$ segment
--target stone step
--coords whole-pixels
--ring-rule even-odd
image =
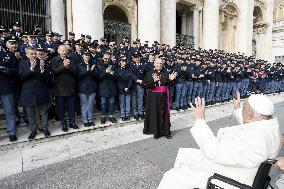
[[[49,122],[50,126],[49,129],[52,136],[49,138],[44,138],[43,134],[39,132],[35,140],[31,141],[27,140],[30,133],[30,129],[26,124],[22,124],[17,127],[17,133],[18,141],[11,143],[7,135],[5,126],[2,125],[2,129],[0,129],[0,151],[6,150],[12,148],[23,147],[27,145],[41,143],[43,142],[57,140],[55,139],[67,138],[71,136],[89,132],[95,132],[102,131],[109,128],[114,127],[122,127],[129,124],[138,123],[143,121],[141,120],[137,121],[133,118],[129,121],[124,122],[118,117],[120,117],[117,111],[115,115],[119,123],[113,124],[108,121],[103,126],[100,122],[100,114],[95,112],[95,122],[96,126],[94,127],[85,128],[82,124],[81,119],[77,117],[77,125],[81,128],[77,130],[71,129],[65,133],[61,130],[60,122],[52,120]],[[172,109],[171,114],[182,114],[186,113],[192,110],[182,110],[178,112]],[[212,108],[222,106],[231,102],[227,102],[221,104],[221,103],[210,106],[208,106]],[[275,95],[274,99],[275,98],[282,101],[283,97],[283,93],[279,95]]]
[[[44,137],[43,133],[39,132],[38,133],[35,140],[30,141],[28,138],[30,131],[29,127],[27,125],[23,124],[17,127],[17,133],[18,141],[12,143],[10,142],[5,129],[2,129],[2,131],[0,135],[0,151],[6,150],[14,148],[23,147],[27,145],[40,143],[69,137],[75,135],[81,134],[89,132],[98,132],[113,127],[122,127],[130,124],[143,122],[143,120],[136,121],[133,117],[128,121],[123,122],[118,114],[119,113],[116,113],[116,117],[118,121],[118,123],[114,124],[108,121],[103,126],[100,122],[100,118],[98,114],[96,115],[95,122],[96,126],[92,127],[87,127],[89,128],[84,127],[80,119],[77,119],[76,124],[81,128],[76,130],[72,129],[69,129],[66,133],[61,130],[61,126],[60,122],[54,120],[49,122],[49,129],[51,133],[51,137],[47,138]],[[172,115],[177,114],[184,114],[191,110],[189,109],[187,110],[183,110],[179,111],[173,110],[171,112]],[[225,103],[221,104],[217,104],[213,106],[221,106],[228,103]]]

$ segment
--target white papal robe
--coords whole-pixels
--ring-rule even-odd
[[[174,167],[164,174],[158,189],[191,189],[196,188],[205,189],[209,177],[216,173],[223,175],[243,183],[251,186],[258,169],[261,163],[268,159],[276,157],[281,147],[281,135],[277,118],[260,121],[219,129],[217,136],[217,138],[203,119],[197,120],[191,129],[191,133],[198,145],[200,149],[186,148],[180,148],[178,152]],[[242,109],[236,109],[235,114],[238,121],[242,123]]]

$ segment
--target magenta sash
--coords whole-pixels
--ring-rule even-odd
[[[150,90],[151,92],[156,93],[165,93],[163,92],[167,93],[167,103],[168,107],[166,108],[168,108],[168,112],[169,118],[170,120],[170,106],[169,95],[169,91],[167,86],[156,86],[151,89]]]

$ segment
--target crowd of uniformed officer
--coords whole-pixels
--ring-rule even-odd
[[[76,112],[80,112],[84,126],[89,127],[95,125],[93,115],[95,103],[97,100],[97,107],[101,112],[101,123],[105,124],[107,117],[112,124],[118,122],[114,116],[117,101],[119,106],[122,121],[129,121],[131,114],[136,120],[144,118],[143,108],[145,104],[144,100],[147,93],[143,85],[143,78],[146,72],[153,69],[153,63],[156,57],[163,58],[163,72],[178,72],[174,86],[169,86],[171,108],[178,111],[188,109],[190,102],[194,103],[195,97],[200,96],[205,98],[207,105],[230,101],[238,90],[243,98],[252,92],[257,93],[279,93],[284,91],[283,65],[279,63],[270,63],[262,60],[258,60],[240,53],[226,53],[220,50],[191,49],[182,45],[171,47],[165,44],[159,44],[156,40],[152,46],[146,41],[142,44],[138,38],[131,43],[126,36],[119,45],[114,41],[108,41],[104,38],[92,41],[91,36],[82,34],[78,39],[73,32],[69,32],[68,40],[61,40],[62,35],[50,31],[43,33],[38,25],[33,32],[22,31],[20,23],[16,22],[12,29],[8,30],[0,25],[0,101],[4,110],[8,134],[11,142],[16,141],[16,125],[20,123],[21,119],[31,126],[31,133],[28,139],[35,139],[38,130],[36,122],[40,122],[45,137],[51,136],[48,127],[48,119],[54,116],[61,122],[63,131],[67,132],[69,128],[78,129],[75,121],[76,117]],[[18,106],[23,106],[23,113],[19,113]],[[65,109],[68,113],[68,119],[65,115]]]

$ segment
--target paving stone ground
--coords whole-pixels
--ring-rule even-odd
[[[190,128],[182,128],[173,131],[173,139],[169,140],[162,138],[155,140],[152,137],[143,139],[133,142],[98,151],[82,156],[57,163],[45,166],[21,173],[10,176],[0,179],[0,188],[6,189],[41,188],[72,188],[76,188],[121,189],[153,189],[157,187],[164,173],[173,166],[178,149],[185,147],[198,147],[190,134]],[[237,123],[232,116],[228,116],[216,119],[208,122],[214,133],[220,128],[234,125]],[[276,103],[276,116],[278,116],[282,131],[284,134],[284,118],[283,114],[284,110],[284,102]],[[279,172],[273,170],[274,179],[279,177]],[[182,120],[182,116],[177,120]],[[280,189],[284,188],[281,184]],[[186,113],[184,116],[188,116]],[[57,141],[51,141],[54,143]]]

